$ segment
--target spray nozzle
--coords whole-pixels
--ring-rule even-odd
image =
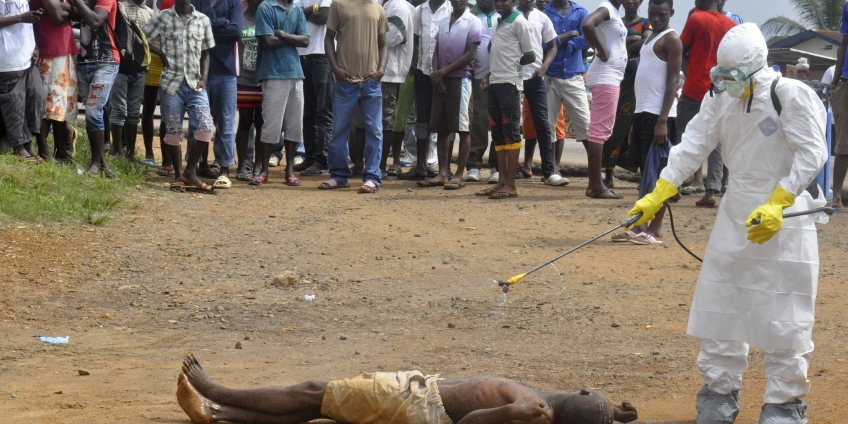
[[[497,282],[500,287],[502,287],[503,291],[505,294],[509,292],[510,287],[511,283],[507,281],[498,280]]]

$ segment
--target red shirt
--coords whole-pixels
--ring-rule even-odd
[[[717,65],[717,50],[720,43],[727,32],[737,24],[722,13],[714,11],[706,11],[695,9],[694,13],[687,20],[680,39],[683,43],[690,46],[689,52],[688,69],[682,92],[684,96],[701,102],[711,86],[711,81],[709,75],[711,69]]]
[[[163,10],[168,9],[174,6],[175,4],[175,0],[163,0],[159,8],[159,10]]]
[[[36,44],[42,57],[55,57],[73,55],[79,54],[74,38],[70,20],[58,25],[54,24],[46,12],[42,18],[33,23],[33,27]],[[36,10],[44,8],[43,0],[30,0],[30,10]]]

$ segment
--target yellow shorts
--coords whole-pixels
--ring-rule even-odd
[[[163,68],[163,64],[159,56],[151,53],[151,58],[149,66],[148,71],[145,76],[145,85],[149,86],[160,87],[160,79]]]
[[[352,379],[329,381],[322,403],[321,415],[339,422],[354,424],[453,424],[444,409],[437,385],[438,376],[426,376],[418,371],[392,373],[364,373]]]

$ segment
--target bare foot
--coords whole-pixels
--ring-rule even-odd
[[[179,180],[186,184],[195,186],[195,187],[203,189],[205,183],[199,179],[195,172],[190,173],[185,171],[180,175]]]
[[[200,393],[208,393],[208,391],[216,385],[209,377],[199,362],[199,361],[193,354],[189,354],[184,360],[182,368],[183,375],[186,376],[193,387],[197,388]]]
[[[181,373],[178,382],[177,399],[179,404],[194,424],[207,424],[216,422],[214,412],[220,410],[220,406],[210,401],[204,397],[193,387],[186,376]]]

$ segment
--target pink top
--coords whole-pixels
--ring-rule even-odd
[[[79,54],[79,50],[76,45],[74,38],[70,20],[58,25],[54,24],[46,11],[42,17],[33,24],[34,33],[36,44],[39,49],[40,56],[45,57],[52,57],[74,55]],[[42,0],[30,0],[30,10],[37,10],[44,7]]]

